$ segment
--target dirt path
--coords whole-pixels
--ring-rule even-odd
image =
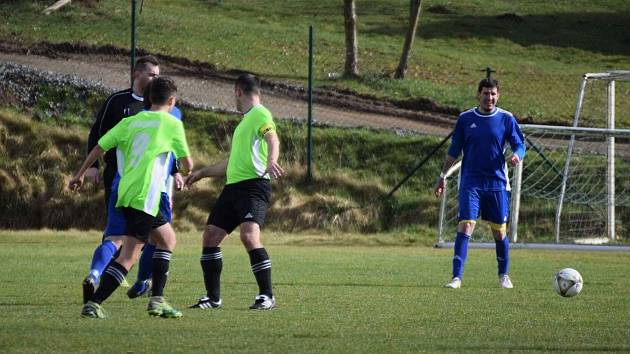
[[[35,69],[76,76],[91,81],[98,82],[113,89],[121,89],[129,86],[129,64],[120,57],[104,55],[82,55],[64,54],[63,58],[51,58],[45,56],[0,52],[0,62],[11,62],[31,67]],[[328,124],[337,126],[368,127],[380,129],[388,129],[443,136],[449,134],[449,120],[453,118],[445,115],[436,119],[442,119],[445,123],[438,124],[434,122],[426,123],[418,119],[411,119],[404,116],[411,114],[417,115],[422,113],[412,111],[384,114],[339,108],[333,105],[317,103],[314,107],[314,119],[319,123]],[[193,70],[183,70],[175,65],[161,64],[162,74],[174,77],[178,85],[181,97],[190,103],[208,106],[224,110],[234,110],[233,82],[219,78],[197,77],[192,74]],[[263,102],[273,113],[276,118],[307,119],[307,104],[304,100],[277,93],[273,91],[264,93]],[[426,113],[434,117],[434,113]]]

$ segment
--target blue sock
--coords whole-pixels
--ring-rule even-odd
[[[143,281],[152,278],[153,257],[155,249],[155,246],[148,243],[146,243],[143,250],[139,261],[139,265],[137,277],[137,281]]]
[[[468,247],[470,236],[463,233],[458,232],[457,235],[454,247],[453,269],[453,278],[457,277],[462,279],[462,276],[467,255]]]
[[[507,234],[503,240],[495,240],[496,248],[496,253],[498,265],[498,272],[499,276],[503,275],[508,274],[509,268],[509,238]]]
[[[107,266],[110,262],[117,249],[117,248],[113,241],[105,240],[95,250],[92,259],[90,273],[93,276],[98,280]]]

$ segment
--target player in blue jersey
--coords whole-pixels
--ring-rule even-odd
[[[496,106],[500,95],[498,81],[490,78],[481,81],[478,86],[477,96],[480,106],[460,114],[455,127],[451,144],[435,189],[436,196],[440,197],[444,190],[445,174],[463,152],[459,193],[459,204],[457,234],[455,243],[452,270],[452,279],[445,287],[450,288],[460,288],[464,265],[466,260],[469,239],[475,229],[476,221],[479,216],[489,222],[495,241],[498,266],[499,283],[502,288],[512,288],[513,285],[508,274],[509,268],[509,239],[506,228],[509,212],[509,183],[507,165],[515,166],[523,160],[525,153],[524,137],[514,117],[511,113]],[[513,153],[506,159],[504,153],[508,142]]]

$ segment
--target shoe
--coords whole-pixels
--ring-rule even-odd
[[[127,292],[127,296],[131,299],[142,296],[142,295],[146,294],[151,290],[152,286],[152,282],[151,278],[143,281],[137,281],[129,288]]]
[[[86,304],[92,297],[95,291],[98,281],[94,276],[90,274],[84,279],[82,283],[83,295],[83,304]]]
[[[85,318],[105,318],[105,314],[101,306],[97,303],[91,301],[87,301],[85,305],[83,307],[81,311],[81,316]]]
[[[215,309],[223,304],[223,303],[220,298],[219,301],[214,301],[210,300],[210,298],[206,296],[201,296],[203,297],[200,297],[196,304],[192,305],[187,308],[194,309],[211,309],[209,308]]]
[[[159,316],[165,318],[178,318],[183,316],[182,312],[174,308],[169,304],[165,301],[163,297],[151,297],[147,310],[149,315],[154,316]]]
[[[509,276],[506,274],[499,276],[499,286],[500,284],[501,288],[508,289],[512,289],[513,287],[513,285],[511,281]]]
[[[270,297],[266,295],[262,294],[256,296],[255,301],[249,308],[251,309],[258,310],[270,310],[274,308],[276,304],[275,297]]]
[[[461,288],[461,279],[457,277],[454,277],[450,282],[445,285],[445,288],[449,288],[456,289]]]

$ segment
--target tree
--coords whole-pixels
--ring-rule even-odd
[[[344,15],[345,37],[346,50],[345,63],[344,76],[358,76],[358,67],[357,63],[358,51],[358,45],[356,21],[355,0],[344,0]]]
[[[411,48],[412,48],[416,33],[418,27],[421,10],[421,6],[422,0],[410,0],[410,18],[408,30],[406,36],[400,61],[395,73],[395,79],[404,79],[408,66],[408,62],[410,54]]]

